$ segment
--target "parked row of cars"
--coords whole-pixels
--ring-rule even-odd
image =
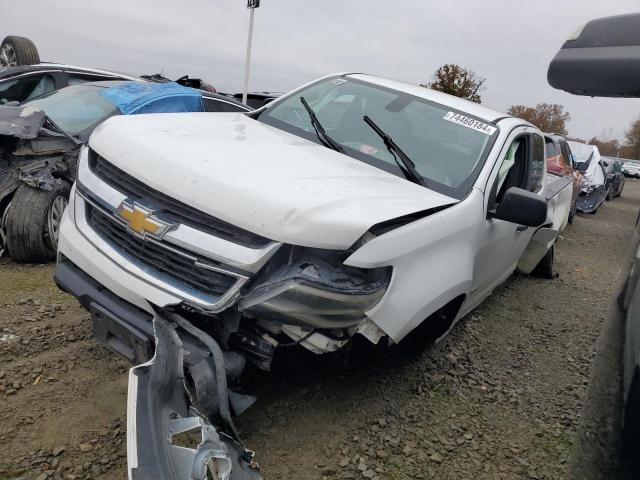
[[[374,345],[394,346],[411,334],[438,340],[516,270],[552,279],[555,241],[579,207],[589,165],[602,166],[598,155],[577,163],[564,138],[545,134],[528,122],[430,89],[363,74],[336,74],[319,79],[253,109],[220,95],[175,82],[146,78],[70,81],[79,72],[60,65],[61,84],[39,79],[20,104],[8,98],[0,111],[0,169],[0,202],[8,254],[20,261],[57,259],[56,283],[90,311],[95,337],[138,366],[130,371],[128,420],[129,466],[131,479],[210,478],[260,478],[252,453],[243,445],[231,417],[241,413],[256,399],[228,389],[227,382],[238,379],[246,362],[268,371],[276,349],[296,344],[317,354],[347,355],[355,338],[362,337]],[[196,430],[202,438],[198,446],[177,446],[172,438]],[[15,88],[24,76],[10,77],[13,67],[4,73]]]
[[[553,174],[573,177],[573,188],[572,207],[569,216],[569,223],[573,222],[576,211],[595,214],[600,205],[606,200],[610,200],[621,195],[624,186],[625,178],[622,162],[615,158],[601,156],[597,146],[569,140],[562,136],[555,134],[545,134],[547,161],[548,171]]]

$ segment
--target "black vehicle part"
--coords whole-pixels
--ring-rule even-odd
[[[555,277],[554,266],[554,257],[555,259],[554,245],[552,245],[545,255],[540,261],[531,273],[531,275],[542,278],[550,279]]]
[[[239,350],[247,354],[249,362],[261,369],[270,372],[275,346],[261,338],[258,334],[243,331],[233,334],[230,340],[230,346]]]
[[[529,191],[515,187],[510,187],[504,194],[496,210],[490,212],[490,217],[521,225],[532,227],[537,227],[541,225],[546,221],[547,215],[547,200]]]
[[[29,39],[25,37],[11,35],[4,38],[0,46],[0,69],[19,66],[35,64],[40,62],[39,53],[34,43]]]
[[[99,304],[92,302],[89,307],[90,312],[93,325],[93,334],[97,340],[107,345],[112,350],[132,363],[151,358],[153,354],[153,348],[152,343],[145,333],[131,326],[112,313],[111,311]]]
[[[595,213],[599,207],[605,200],[607,194],[607,190],[605,185],[600,185],[592,190],[589,194],[583,194],[581,193],[577,200],[576,205],[577,210],[583,213]]]
[[[216,367],[211,357],[207,357],[194,365],[187,366],[189,375],[192,382],[191,386],[192,392],[191,397],[195,404],[198,411],[208,417],[214,416],[220,410],[220,396],[217,390]],[[254,404],[256,400],[255,396],[245,395],[229,390],[227,394],[230,406],[234,416],[240,415]],[[227,355],[223,351],[223,355],[226,361]],[[225,370],[227,370],[226,365],[225,361]]]
[[[30,262],[37,263],[49,261],[55,258],[57,243],[57,229],[55,224],[59,225],[64,208],[60,212],[61,203],[59,199],[64,198],[64,205],[69,195],[70,187],[68,183],[63,181],[54,182],[53,188],[49,191],[34,188],[26,184],[20,186],[17,190],[7,211],[6,224],[7,247],[10,258],[18,262]],[[55,214],[57,218],[53,223],[50,217]]]
[[[86,310],[91,312],[95,310],[100,312],[99,317],[92,316],[93,330],[96,338],[115,352],[135,364],[146,362],[152,358],[155,344],[152,315],[117,296],[79,268],[63,255],[59,255],[57,267],[54,276],[54,280],[60,289],[74,296]],[[207,348],[199,341],[192,337],[183,338],[185,363],[195,364],[209,355]],[[238,379],[244,368],[246,361],[241,353],[225,350],[224,357],[227,376],[232,380]],[[134,352],[134,359],[127,357],[127,352]]]
[[[415,212],[408,214],[389,220],[384,221],[374,225],[369,228],[369,232],[375,236],[379,236],[393,230],[404,226],[441,211],[450,207],[455,204],[447,204],[441,206]],[[356,244],[361,245],[362,236]]]
[[[187,75],[183,75],[174,81],[180,85],[195,89],[207,91],[213,93],[218,93],[214,86],[198,78],[191,78]],[[141,75],[140,77],[151,82],[162,83],[167,83],[173,81],[168,78],[163,76],[162,74],[156,73],[157,74],[145,75]]]
[[[553,87],[577,95],[609,97],[638,97],[640,93],[640,31],[638,27],[640,20],[640,14],[634,13],[596,19],[589,22],[583,27],[575,32],[563,45],[549,65],[547,75],[548,83]]]
[[[203,400],[193,399],[188,370],[185,370],[183,338],[191,336],[211,347],[211,358],[214,365],[219,408],[216,417],[223,418],[228,407],[226,387],[222,354],[215,341],[178,315],[167,313],[167,318],[159,313],[154,318],[154,329],[156,341],[154,357],[151,361],[130,369],[129,385],[127,443],[129,478],[133,480],[206,480],[210,479],[249,480],[258,480],[262,478],[257,465],[253,460],[253,453],[243,447],[232,424],[215,425],[195,407]],[[191,439],[198,435],[197,447],[191,441],[183,442],[184,435]]]

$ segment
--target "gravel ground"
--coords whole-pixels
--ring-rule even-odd
[[[415,351],[403,347],[387,353],[367,354],[365,367],[341,372],[324,360],[294,351],[278,358],[274,373],[248,372],[244,384],[260,398],[257,404],[238,421],[249,447],[256,450],[266,479],[398,479],[413,478],[464,479],[565,478],[573,445],[596,339],[607,310],[607,301],[631,234],[640,198],[640,181],[630,180],[621,198],[605,203],[596,215],[580,215],[559,241],[556,256],[558,279],[544,280],[514,275],[474,312],[456,326],[444,342]],[[57,291],[51,280],[53,266],[21,266],[4,259],[0,261],[0,407],[0,479],[126,479],[125,410],[128,365],[93,340],[87,314],[73,299]]]

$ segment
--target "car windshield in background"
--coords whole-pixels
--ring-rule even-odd
[[[362,119],[367,114],[405,152],[416,165],[416,171],[426,179],[430,188],[458,198],[466,194],[481,167],[489,145],[496,136],[497,127],[421,98],[351,78],[338,77],[320,81],[297,92],[288,98],[269,107],[258,117],[260,121],[319,143],[309,116],[299,98],[304,97],[329,136],[344,148],[345,154],[398,175],[403,175],[380,136]]]
[[[76,135],[97,124],[118,111],[115,106],[100,94],[104,87],[93,85],[80,84],[62,89],[23,103],[22,106],[29,107],[43,111],[53,122],[70,135]]]

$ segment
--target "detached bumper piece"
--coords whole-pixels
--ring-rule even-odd
[[[262,478],[257,465],[253,460],[253,453],[243,446],[231,418],[229,393],[227,387],[223,353],[214,340],[178,315],[167,312],[166,316],[157,314],[153,321],[156,341],[154,357],[150,361],[130,369],[127,420],[127,453],[129,480],[253,480]],[[195,364],[187,364],[184,360],[183,337],[194,337],[209,350],[210,355]]]
[[[602,185],[595,188],[587,194],[583,194],[581,193],[576,202],[576,207],[578,211],[585,213],[591,213],[596,211],[599,206],[603,203],[606,197],[607,193],[606,186]]]

